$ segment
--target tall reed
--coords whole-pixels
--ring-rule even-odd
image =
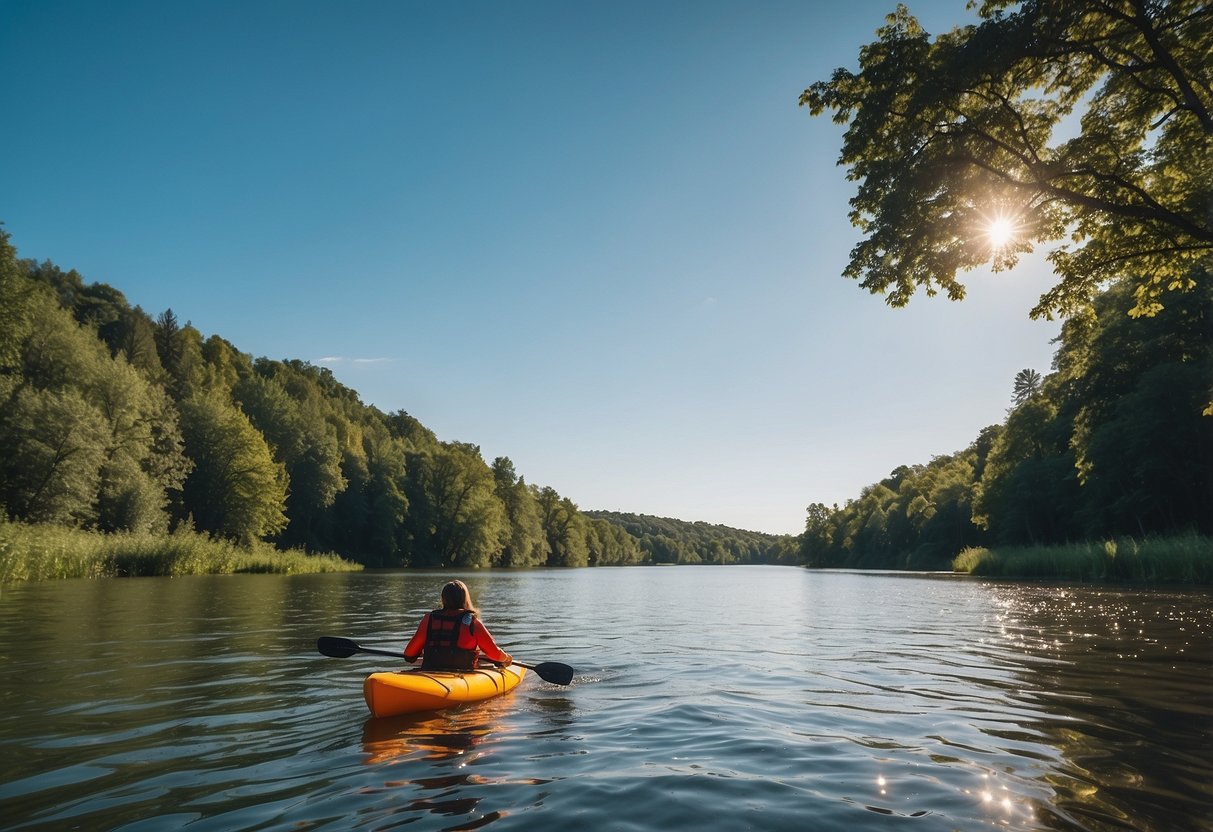
[[[331,554],[309,554],[299,550],[281,551],[264,542],[245,546],[192,531],[180,530],[168,535],[141,533],[104,534],[57,526],[0,522],[0,583],[79,577],[221,574],[263,572],[287,574],[361,570],[362,566]]]
[[[966,548],[953,561],[953,570],[978,576],[1057,579],[1090,582],[1213,584],[1213,538],[1194,534],[1166,537],[1150,537],[1140,540],[1128,538],[1054,546],[986,548]]]

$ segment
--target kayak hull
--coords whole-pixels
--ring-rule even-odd
[[[431,671],[413,670],[398,672],[379,672],[371,674],[364,682],[364,698],[373,717],[382,717],[454,707],[460,704],[480,701],[507,693],[519,684],[527,673],[525,668],[513,665],[506,668],[485,667],[470,671]]]

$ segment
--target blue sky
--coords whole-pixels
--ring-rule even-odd
[[[0,132],[0,217],[22,257],[45,259],[117,288],[154,316],[165,308],[256,356],[304,359],[328,367],[370,405],[409,412],[444,439],[478,443],[486,460],[508,455],[528,482],[552,486],[584,509],[630,511],[774,532],[799,533],[809,502],[842,503],[896,467],[962,449],[987,425],[1003,421],[1017,370],[1048,371],[1058,324],[1028,320],[1028,311],[1052,280],[1039,256],[1006,274],[969,273],[969,297],[960,303],[921,296],[897,311],[840,275],[857,234],[846,218],[853,187],[836,163],[843,129],[796,106],[800,91],[838,66],[851,66],[895,2],[457,2],[73,2],[0,0],[0,72],[5,127]],[[963,0],[908,3],[932,33],[972,20]]]

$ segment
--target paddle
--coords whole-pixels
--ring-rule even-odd
[[[345,658],[359,652],[393,657],[399,659],[404,658],[400,652],[364,647],[349,639],[337,637],[322,636],[317,641],[317,649],[322,655],[338,658]],[[557,685],[567,685],[571,683],[575,670],[569,665],[557,662],[545,662],[535,665],[514,661],[513,664],[532,670],[544,680]]]

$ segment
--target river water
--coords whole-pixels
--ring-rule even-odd
[[[948,576],[809,571],[790,567],[654,567],[580,570],[113,579],[6,586],[0,592],[0,828],[49,830],[617,830],[1213,830],[1213,594],[1204,590],[1151,590],[989,582]],[[438,714],[369,720],[360,692],[365,673],[393,667],[392,660],[363,655],[333,660],[314,652],[318,635],[350,636],[365,646],[400,647],[451,576],[465,579],[498,641],[523,662],[562,661],[578,669],[571,687],[555,687],[532,675],[505,698]]]

